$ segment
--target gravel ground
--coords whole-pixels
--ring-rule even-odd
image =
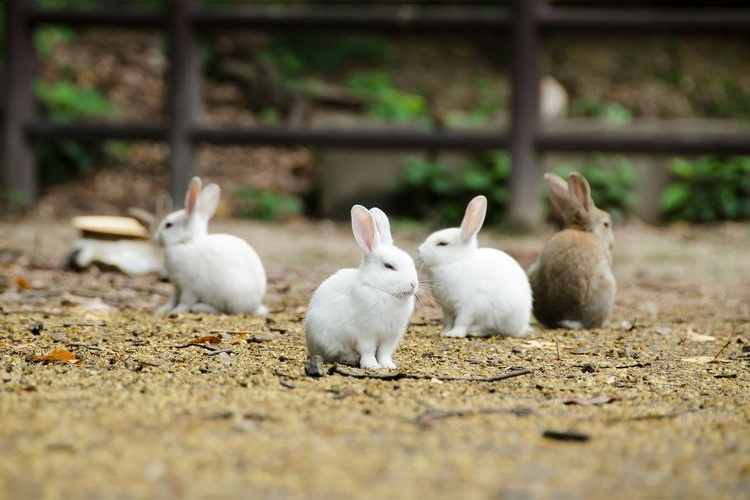
[[[616,229],[615,265],[619,291],[610,328],[590,331],[557,331],[538,328],[526,338],[441,339],[438,310],[428,303],[419,309],[394,359],[400,368],[381,380],[354,368],[316,378],[305,377],[302,321],[310,292],[336,267],[358,264],[358,253],[347,226],[299,222],[281,226],[220,220],[216,228],[245,236],[257,249],[270,273],[269,317],[198,315],[161,316],[152,310],[166,298],[170,287],[153,276],[135,278],[94,270],[76,274],[58,266],[74,235],[65,222],[0,223],[0,416],[0,498],[151,498],[172,497],[329,498],[748,498],[750,489],[750,225],[655,228],[634,223]],[[528,266],[547,235],[519,238],[484,232],[482,242],[503,248]],[[412,254],[426,231],[396,232],[396,241]],[[73,354],[69,360],[56,354],[57,363],[42,360],[58,348]],[[479,379],[523,373],[500,381]]]

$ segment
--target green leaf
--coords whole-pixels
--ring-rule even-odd
[[[674,158],[672,161],[670,170],[673,175],[680,179],[686,180],[691,179],[694,175],[694,168],[692,163],[682,158]]]
[[[676,212],[684,206],[690,200],[692,193],[690,188],[687,184],[670,184],[663,192],[661,196],[659,205],[661,210],[666,213],[671,213]]]

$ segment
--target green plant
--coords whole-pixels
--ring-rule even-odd
[[[62,140],[58,141],[39,141],[33,145],[39,162],[41,180],[43,184],[54,184],[64,182],[77,175],[91,173],[98,165],[122,162],[127,154],[127,148],[123,143],[116,141],[109,141],[103,144],[92,144],[76,140]],[[50,120],[60,122],[70,122],[82,118],[101,117],[110,116],[114,111],[114,106],[96,90],[79,88],[69,81],[61,80],[51,83],[38,80],[34,84],[35,93]]]
[[[80,118],[103,117],[110,116],[114,111],[114,107],[98,90],[82,88],[67,80],[59,80],[52,83],[38,80],[34,84],[35,93],[45,109],[47,115],[52,121],[63,122],[69,122]]]
[[[628,159],[622,156],[618,156],[611,160],[602,155],[598,154],[590,157],[583,164],[577,165],[561,164],[553,171],[565,179],[573,171],[577,171],[585,177],[589,183],[594,203],[600,208],[609,212],[615,221],[623,220],[628,216],[636,201],[636,197],[634,193],[634,188],[637,176]]]
[[[390,47],[382,37],[359,35],[350,35],[346,36],[323,34],[316,32],[298,32],[277,35],[272,38],[268,47],[261,51],[262,57],[269,57],[273,59],[284,75],[291,77],[301,74],[324,73],[340,70],[354,64],[370,64],[381,65],[394,61],[394,55]]]
[[[35,49],[38,54],[45,58],[51,57],[54,49],[57,45],[64,44],[69,44],[75,42],[76,34],[74,30],[66,26],[42,26],[34,30],[33,36]]]
[[[395,88],[389,76],[382,72],[353,73],[347,80],[347,85],[353,92],[369,101],[368,114],[385,121],[393,121],[399,123],[405,123],[417,121],[429,123],[430,116],[427,99],[420,95],[401,91]]]
[[[715,103],[715,112],[719,117],[728,118],[739,120],[750,120],[750,90],[747,90],[737,82],[733,80],[725,80],[723,85],[725,97]]]
[[[300,215],[303,211],[304,207],[304,202],[299,196],[282,194],[270,189],[258,190],[249,187],[245,187],[237,191],[235,195],[239,202],[241,207],[238,214],[242,217],[265,220],[281,220],[293,218]]]
[[[737,220],[750,218],[750,156],[737,156],[724,159],[713,156],[701,156],[692,161],[682,158],[673,159],[670,170],[672,181],[662,194],[660,201],[660,207],[666,220],[682,220],[694,222],[711,222],[719,220]]]
[[[406,160],[403,172],[397,183],[396,194],[398,215],[416,218],[436,224],[458,224],[461,220],[468,201],[475,196],[481,194],[487,196],[489,204],[487,222],[496,223],[501,220],[509,198],[507,182],[510,171],[510,161],[507,153],[500,151],[492,151],[467,161],[454,172],[444,163],[419,156],[412,156]]]
[[[571,103],[570,110],[572,116],[580,116],[601,118],[604,122],[614,125],[626,125],[632,122],[633,118],[631,111],[619,104],[614,102],[604,101],[591,96],[585,96],[574,99]]]

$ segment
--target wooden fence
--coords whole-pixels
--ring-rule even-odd
[[[750,133],[737,133],[606,131],[545,131],[539,124],[539,87],[544,34],[566,31],[585,32],[597,31],[650,32],[683,31],[688,35],[701,32],[750,32],[750,8],[733,7],[692,9],[681,6],[655,8],[643,7],[569,6],[542,0],[512,0],[508,8],[474,4],[462,6],[356,5],[326,4],[288,9],[280,13],[258,8],[225,12],[202,9],[196,0],[168,0],[165,12],[145,13],[112,9],[92,11],[40,10],[29,0],[6,0],[6,69],[2,165],[6,190],[24,193],[32,201],[38,194],[38,179],[30,141],[34,139],[121,139],[167,141],[170,147],[169,166],[170,192],[179,199],[193,173],[193,147],[198,143],[231,144],[302,145],[391,148],[470,149],[508,148],[512,157],[510,223],[520,226],[534,225],[540,218],[541,210],[538,194],[539,174],[535,159],[539,151],[609,151],[678,154],[750,154]],[[210,126],[201,124],[199,36],[207,32],[256,29],[275,30],[375,31],[390,34],[489,32],[508,39],[511,49],[511,104],[509,127],[503,132],[462,131],[338,130],[257,126]],[[166,31],[168,46],[169,114],[166,124],[131,123],[123,124],[54,123],[36,117],[32,84],[34,73],[33,29],[42,24],[63,24],[77,27],[92,26]]]

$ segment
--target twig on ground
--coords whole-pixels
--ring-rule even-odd
[[[460,417],[472,415],[497,414],[511,414],[517,416],[525,416],[533,413],[532,409],[524,408],[511,408],[513,409],[494,407],[487,407],[475,409],[458,409],[448,410],[430,409],[418,416],[415,421],[418,425],[423,426],[427,425],[433,421],[436,420],[454,417]]]
[[[642,368],[646,367],[651,366],[651,362],[644,362],[642,363],[638,363],[627,365],[616,366],[615,368],[617,369],[638,368]]]
[[[503,380],[533,373],[534,369],[523,369],[492,377],[466,377],[444,376],[429,374],[425,374],[407,373],[401,372],[389,374],[381,374],[361,373],[355,372],[345,369],[338,365],[333,365],[328,374],[336,374],[361,379],[375,379],[387,381],[393,381],[405,379],[433,379],[441,381],[462,381],[485,382],[491,382]]]
[[[210,351],[214,351],[215,349],[209,345],[200,343],[190,342],[189,343],[180,345],[173,346],[174,348],[178,348],[180,349],[190,347],[197,347]]]
[[[718,358],[729,345],[730,345],[731,341],[732,340],[728,340],[724,345],[716,354],[714,357],[714,359],[718,359]]]
[[[223,349],[210,349],[208,350],[210,351],[205,353],[206,356],[211,356],[218,355],[223,353],[230,354],[234,354],[234,350],[227,348]]]
[[[68,343],[67,342],[66,347],[80,347],[92,350],[101,351],[105,351],[106,349],[86,344],[80,343]]]
[[[581,442],[585,442],[589,440],[590,436],[586,434],[576,432],[564,431],[545,430],[543,433],[543,437],[562,441]]]

